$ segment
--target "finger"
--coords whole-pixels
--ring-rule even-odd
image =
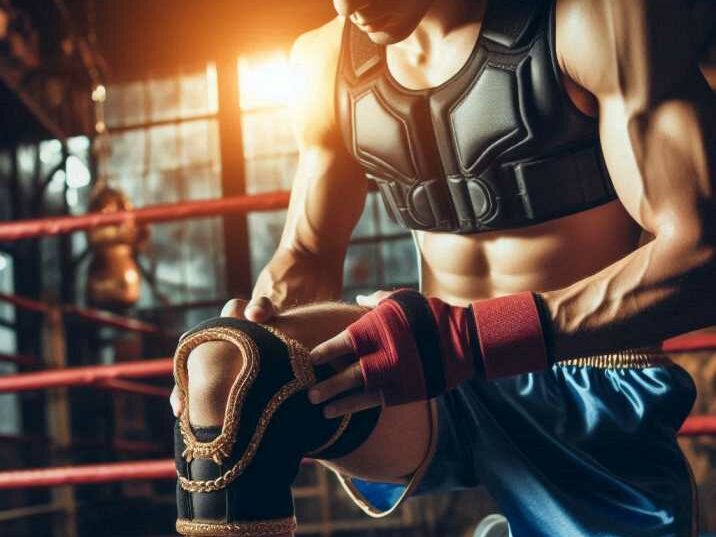
[[[369,308],[373,308],[375,307],[375,303],[371,300],[371,296],[369,295],[357,295],[356,298],[356,303],[361,306],[364,307]]]
[[[276,313],[275,307],[269,298],[265,296],[260,296],[250,301],[244,311],[245,319],[255,322],[262,323],[267,321],[274,317]]]
[[[231,317],[241,319],[245,319],[244,315],[244,311],[248,302],[245,300],[235,298],[228,301],[223,307],[220,313],[220,317]]]
[[[335,418],[350,413],[357,412],[371,408],[381,406],[383,403],[382,393],[376,391],[353,394],[345,397],[331,403],[324,408],[324,417],[328,419]]]
[[[170,404],[172,408],[173,414],[175,417],[179,417],[183,409],[179,395],[179,390],[175,384],[171,393],[170,398]]]
[[[372,296],[376,299],[377,302],[379,302],[385,298],[386,298],[392,294],[392,292],[390,291],[383,290],[379,290],[374,292]]]
[[[369,295],[356,295],[356,301],[359,305],[364,307],[373,308],[377,306],[379,302],[386,298],[390,295],[390,292],[379,290]]]
[[[326,380],[315,385],[309,390],[309,400],[315,404],[320,404],[331,399],[344,392],[363,386],[363,376],[361,371],[360,364],[356,362],[355,364],[335,374]]]
[[[310,357],[312,362],[317,365],[323,364],[339,357],[352,353],[353,351],[347,332],[343,331],[341,333],[315,347],[310,353]]]

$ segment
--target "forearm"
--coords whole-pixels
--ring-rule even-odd
[[[558,360],[633,347],[657,344],[669,337],[716,323],[716,311],[713,307],[716,289],[715,247],[702,240],[696,241],[681,240],[677,237],[658,236],[654,240],[598,273],[564,289],[543,293],[542,298],[550,320],[548,329],[553,359]]]
[[[414,291],[400,291],[385,298],[368,314],[348,327],[344,343],[328,343],[317,355],[352,351],[359,358],[365,389],[382,393],[384,403],[390,405],[432,398],[475,376],[490,379],[545,369],[551,364],[575,357],[586,356],[659,343],[667,337],[716,323],[716,314],[712,306],[716,298],[716,247],[704,241],[686,240],[685,236],[663,234],[635,252],[591,277],[578,282],[566,289],[540,294],[528,292],[473,302],[468,308],[451,306],[435,298],[427,298]]]
[[[278,249],[270,261],[258,277],[252,293],[252,297],[267,296],[279,310],[291,306],[318,301],[336,300],[340,298],[342,285],[342,269],[345,252],[333,252],[329,255],[317,255],[300,249],[287,247],[282,245]]]

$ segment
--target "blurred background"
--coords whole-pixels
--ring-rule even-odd
[[[0,0],[0,221],[98,213],[165,204],[289,190],[298,158],[286,110],[291,84],[287,66],[289,46],[298,35],[333,18],[330,0],[202,0]],[[253,280],[276,248],[285,217],[284,210],[180,220],[149,226],[131,222],[86,232],[0,242],[0,376],[0,435],[0,536],[172,536],[175,512],[172,480],[162,471],[129,482],[114,463],[163,460],[171,455],[171,418],[166,397],[170,383],[166,375],[139,381],[116,379],[59,381],[51,391],[11,382],[16,374],[101,365],[134,365],[170,355],[178,333],[198,321],[216,315],[226,298],[248,296]],[[300,535],[382,535],[468,536],[482,517],[497,510],[485,492],[478,490],[415,500],[387,519],[371,520],[360,514],[329,475],[315,465],[304,466],[296,490]],[[410,235],[389,220],[375,192],[371,192],[345,261],[344,299],[377,289],[417,285],[417,265]],[[716,438],[699,436],[682,439],[699,487],[703,530],[716,532]],[[701,352],[674,356],[694,377],[701,391],[694,415],[716,414],[716,356]],[[694,15],[694,33],[702,43],[702,69],[716,88],[716,39],[710,17]],[[52,486],[37,487],[38,475],[24,473],[14,483],[6,470],[57,468],[60,473],[40,475]],[[86,481],[74,485],[60,469],[88,465]],[[117,479],[90,485],[104,471],[118,471]],[[714,8],[713,3],[684,1],[684,9]]]

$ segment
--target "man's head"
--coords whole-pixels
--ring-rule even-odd
[[[334,7],[339,15],[347,17],[361,30],[368,34],[373,42],[383,45],[391,44],[401,41],[413,32],[430,7],[434,0],[333,0]]]

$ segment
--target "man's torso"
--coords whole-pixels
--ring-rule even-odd
[[[418,230],[417,236],[422,256],[423,287],[425,292],[455,303],[464,303],[472,299],[525,290],[543,291],[563,287],[594,273],[632,251],[639,241],[640,227],[631,219],[617,200],[594,208],[534,225],[474,233],[448,233]],[[421,84],[439,85],[455,76],[455,71],[464,70],[464,63],[470,61],[480,33],[480,24],[467,25],[453,46],[454,57],[461,59],[446,68],[444,62],[419,62],[401,61],[401,54],[388,48],[386,55],[391,77],[407,89],[421,90]],[[581,111],[594,112],[593,104],[588,94],[573,83],[564,85],[571,100]],[[335,21],[323,29],[322,35],[331,41],[331,47],[340,47],[343,31],[343,21]],[[560,177],[566,184],[575,177]]]

